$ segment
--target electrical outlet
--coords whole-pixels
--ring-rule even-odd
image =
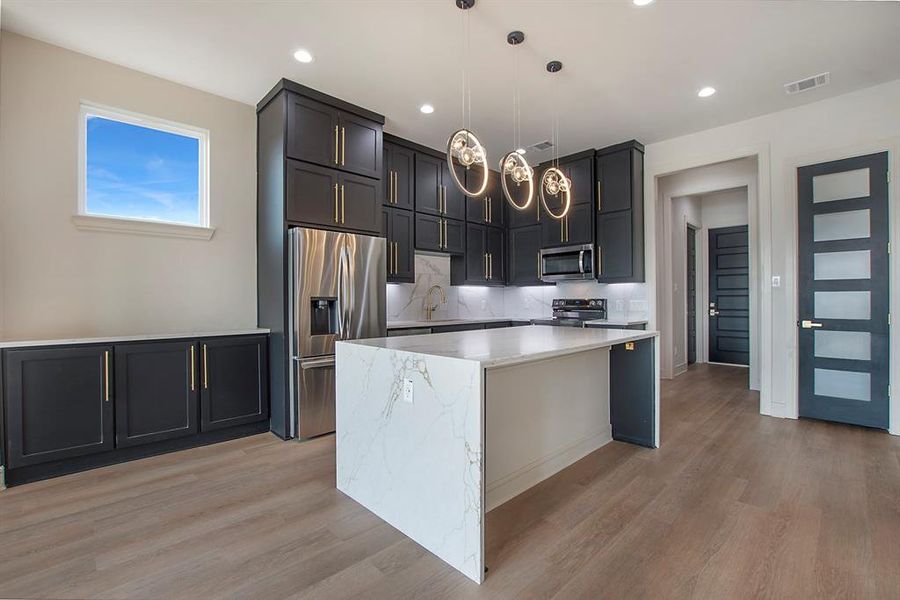
[[[414,400],[414,388],[412,379],[404,379],[404,392],[403,397],[405,402],[412,404]]]

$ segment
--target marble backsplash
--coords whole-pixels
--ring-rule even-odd
[[[551,317],[551,303],[554,298],[607,298],[609,314],[631,318],[646,317],[649,309],[645,284],[620,284],[610,285],[593,282],[564,282],[557,285],[497,288],[480,286],[450,286],[450,258],[446,256],[415,254],[416,280],[414,284],[387,284],[388,320],[424,320],[424,298],[431,285],[440,285],[445,291],[448,302],[440,305],[434,314],[433,319],[480,318],[503,317],[530,319]],[[436,293],[433,298],[439,299]]]

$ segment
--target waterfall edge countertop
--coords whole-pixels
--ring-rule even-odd
[[[341,344],[359,345],[477,362],[485,368],[509,365],[571,354],[659,336],[657,331],[613,329],[590,329],[536,325],[506,328],[443,333],[417,336],[379,338],[339,342]]]
[[[270,333],[270,329],[262,328],[248,328],[248,329],[157,334],[147,334],[59,339],[27,340],[0,340],[0,349],[49,346],[72,345],[108,344],[146,341],[224,337],[251,335],[266,335]]]

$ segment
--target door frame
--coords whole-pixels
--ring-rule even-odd
[[[890,180],[888,187],[889,237],[892,249],[889,259],[889,307],[893,318],[889,329],[891,354],[895,359],[891,361],[889,379],[892,390],[897,389],[900,379],[900,342],[898,338],[897,317],[900,313],[900,259],[897,247],[900,240],[900,210],[893,210],[895,200],[900,198],[900,136],[878,141],[833,149],[787,158],[785,171],[786,199],[789,204],[789,230],[793,232],[792,253],[789,258],[785,280],[785,293],[792,301],[790,309],[793,323],[799,319],[799,290],[796,284],[799,273],[799,242],[798,167],[887,151]],[[799,332],[795,326],[790,333],[790,347],[793,357],[788,366],[790,388],[785,399],[787,412],[786,416],[795,419],[799,418]],[[889,400],[889,433],[900,436],[900,392],[894,392]]]
[[[706,329],[704,322],[705,311],[700,310],[707,306],[704,302],[704,288],[702,284],[702,262],[703,245],[700,237],[705,229],[687,220],[685,224],[687,240],[687,230],[694,230],[694,251],[695,323],[694,331],[695,339],[695,359],[693,365],[707,362],[704,352],[706,345],[701,343],[701,335]],[[687,312],[688,304],[688,288],[686,279],[685,284],[685,338],[688,349],[690,332],[689,319]],[[686,275],[690,272],[690,267],[686,253]],[[686,351],[686,365],[690,367],[689,351]]]

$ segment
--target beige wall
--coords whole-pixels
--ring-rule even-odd
[[[255,108],[14,34],[4,32],[0,41],[0,276],[0,338],[58,337],[194,331],[256,326],[255,192]],[[78,230],[71,220],[77,209],[78,114],[81,99],[210,130],[210,221],[216,232],[210,241]]]

